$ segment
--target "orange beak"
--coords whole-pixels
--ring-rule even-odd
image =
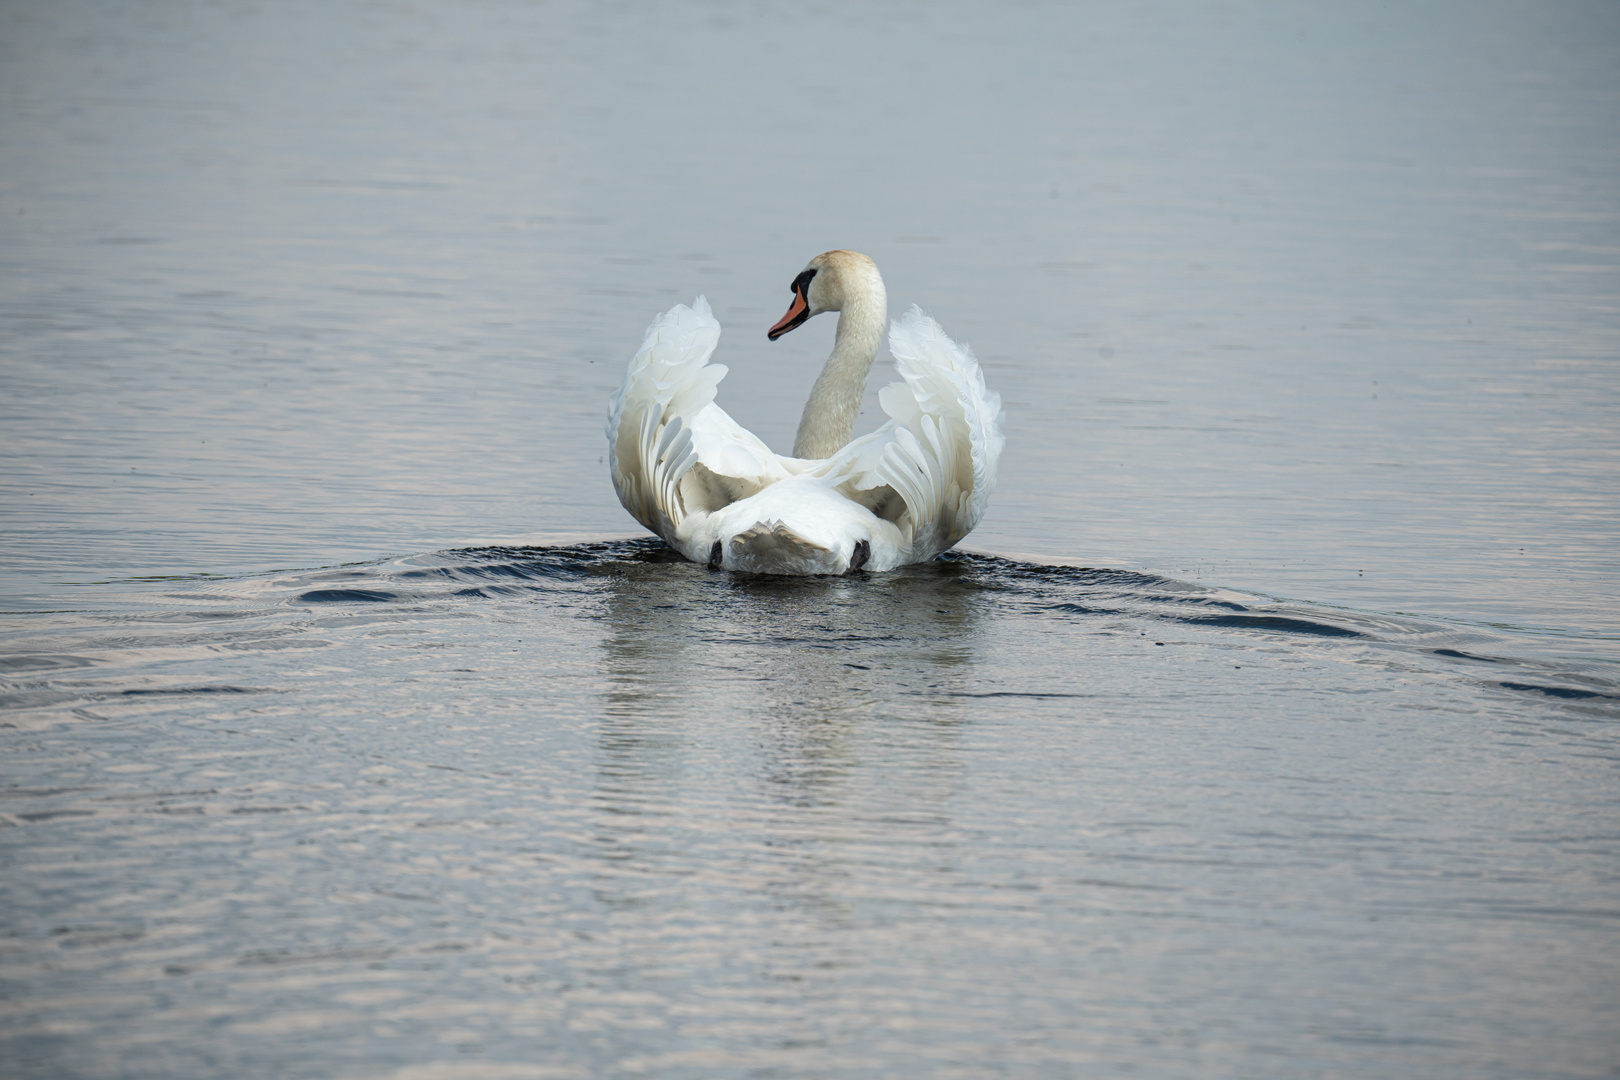
[[[768,339],[773,341],[802,324],[809,316],[808,304],[804,289],[796,287],[794,291],[794,298],[787,312],[768,332]]]

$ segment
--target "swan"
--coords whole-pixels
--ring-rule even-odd
[[[835,343],[804,407],[791,457],[775,454],[759,438],[736,423],[713,399],[727,367],[709,363],[721,330],[704,296],[656,317],[609,407],[607,429],[613,485],[626,511],[689,560],[732,571],[786,575],[878,572],[931,559],[960,541],[981,520],[996,479],[1003,442],[1001,396],[988,389],[972,350],[955,343],[915,305],[889,328],[889,349],[902,379],[879,392],[888,421],[873,433],[852,440],[857,413],[887,319],[886,290],[873,260],[857,252],[836,249],[814,257],[792,281],[792,305],[766,336],[773,341],[824,311],[839,311]]]

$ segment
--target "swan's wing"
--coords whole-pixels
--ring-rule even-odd
[[[714,474],[740,479],[769,483],[789,475],[781,459],[759,438],[740,425],[716,403],[711,402],[695,417],[692,425],[694,446],[698,454],[698,462]]]
[[[903,382],[890,384],[880,391],[880,402],[891,420],[876,432],[853,441],[830,460],[822,473],[859,501],[873,504],[887,487],[904,501],[905,516],[897,521],[911,542],[912,558],[926,558],[955,544],[979,523],[996,482],[999,458],[1004,442],[1000,395],[986,388],[983,374],[971,350],[952,341],[935,322],[915,306],[890,327],[889,347]]]
[[[720,327],[704,297],[699,296],[691,308],[679,304],[653,321],[639,350],[629,363],[624,383],[610,403],[607,430],[613,483],[623,505],[644,527],[671,540],[689,511],[710,508],[715,498],[727,503],[737,497],[735,490],[753,490],[788,474],[766,444],[737,424],[713,400],[726,366],[707,363],[719,340]]]

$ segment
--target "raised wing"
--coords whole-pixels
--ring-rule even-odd
[[[891,326],[889,347],[903,382],[890,384],[879,393],[880,402],[891,420],[876,432],[853,441],[818,470],[848,494],[896,523],[912,545],[908,561],[925,559],[952,546],[979,523],[996,482],[999,457],[1004,444],[1000,395],[986,388],[983,374],[971,350],[952,341],[936,322],[915,306]],[[903,500],[904,514],[883,505],[890,491]]]
[[[717,385],[729,369],[708,361],[718,343],[720,328],[705,297],[699,296],[691,308],[680,304],[652,321],[640,349],[629,363],[624,383],[610,403],[607,429],[612,479],[623,506],[646,528],[672,541],[682,521],[694,510],[712,511],[788,474],[778,459],[763,442],[737,424],[714,401]]]

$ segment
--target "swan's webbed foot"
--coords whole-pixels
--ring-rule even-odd
[[[845,573],[853,573],[859,571],[870,559],[871,549],[870,540],[862,539],[856,543],[850,558],[848,569]]]
[[[710,551],[707,565],[710,570],[721,569],[723,552],[721,540],[716,540],[713,544]]]

